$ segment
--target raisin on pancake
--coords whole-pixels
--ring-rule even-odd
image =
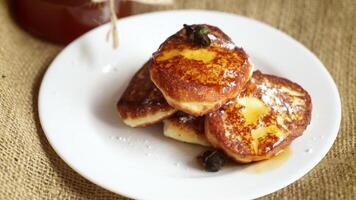
[[[243,49],[237,47],[226,34],[216,27],[208,25],[193,25],[189,26],[185,25],[185,27],[167,39],[153,55],[152,64],[150,68],[151,79],[160,90],[169,104],[179,110],[195,116],[201,116],[218,108],[228,100],[235,97],[239,93],[250,77],[252,69],[248,56]]]
[[[204,116],[200,117],[195,117],[191,115],[179,111],[172,116],[164,120],[163,119],[164,127],[164,135],[173,139],[184,142],[188,143],[197,144],[205,146],[210,146],[210,145],[206,139],[204,132]]]
[[[259,71],[256,71],[241,93],[235,99],[230,101],[218,110],[206,116],[205,127],[206,136],[209,142],[215,147],[222,149],[227,154],[237,161],[246,163],[259,160],[268,159],[278,153],[296,138],[301,135],[306,128],[310,124],[312,106],[311,99],[308,93],[300,86],[286,79],[271,75],[263,74]]]
[[[131,80],[128,86],[121,97],[117,104],[117,108],[120,115],[124,123],[132,127],[141,127],[145,126],[161,121],[161,120],[170,116],[176,112],[176,109],[170,106],[164,98],[162,94],[152,82],[150,78],[148,68],[152,61],[147,61],[144,65],[134,76]]]

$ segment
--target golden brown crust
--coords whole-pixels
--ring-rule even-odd
[[[263,74],[259,71],[255,71],[249,83],[247,83],[245,88],[235,100],[229,102],[217,111],[209,114],[206,118],[205,125],[206,135],[209,142],[214,146],[222,149],[230,156],[240,162],[248,162],[268,159],[276,154],[292,142],[296,138],[301,135],[306,128],[310,124],[312,106],[311,99],[308,93],[301,87],[297,84],[286,79],[271,75]],[[260,100],[269,110],[259,117],[257,123],[249,123],[247,118],[242,114],[245,107],[240,100],[245,98],[255,98]],[[264,135],[257,136],[258,130],[263,130]]]
[[[235,97],[249,79],[251,68],[247,55],[244,50],[235,46],[229,37],[216,27],[212,26],[206,25],[209,29],[209,37],[213,38],[210,46],[206,48],[201,48],[187,39],[185,29],[181,30],[167,39],[153,55],[153,60],[150,69],[151,78],[155,85],[160,89],[170,105],[195,116],[200,116],[220,107],[216,104],[223,104],[227,100]],[[190,102],[198,104],[206,102],[210,106],[205,106],[200,111],[192,110],[188,107],[181,106],[181,102],[189,103]],[[197,54],[201,54],[199,58],[193,56]]]
[[[176,109],[170,106],[164,98],[162,94],[152,82],[150,78],[148,68],[152,61],[147,61],[144,65],[134,76],[127,87],[117,104],[117,108],[120,115],[124,122],[131,121],[135,121],[133,127],[140,127],[155,123],[163,119],[168,117],[176,112]],[[146,120],[139,120],[144,119]]]

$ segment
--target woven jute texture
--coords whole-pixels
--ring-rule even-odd
[[[301,179],[281,190],[262,198],[266,199],[356,199],[356,151],[355,127],[356,115],[356,0],[208,0],[175,0],[173,4],[161,6],[149,6],[137,3],[132,6],[135,14],[157,10],[184,8],[195,8],[226,11],[235,13],[257,19],[273,26],[287,33],[302,43],[319,57],[333,77],[337,84],[342,100],[342,124],[337,139],[327,156],[311,171]],[[51,61],[63,47],[48,43],[35,38],[20,29],[12,19],[8,10],[6,0],[0,0],[0,199],[126,199],[101,188],[81,177],[63,162],[50,146],[41,128],[38,117],[37,104],[38,89],[43,75]]]

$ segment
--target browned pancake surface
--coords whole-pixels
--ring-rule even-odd
[[[248,80],[250,75],[251,67],[247,55],[243,49],[236,47],[229,37],[218,28],[213,26],[206,25],[210,31],[208,35],[211,40],[211,46],[204,48],[195,44],[187,38],[186,29],[181,30],[167,39],[153,55],[153,63],[150,70],[152,80],[163,93],[169,103],[178,109],[196,116],[200,116],[208,112],[217,108],[228,99],[235,97]],[[181,104],[190,102],[200,104],[208,103],[208,105],[199,109],[194,109]]]
[[[128,122],[128,125],[135,126],[143,126],[151,124],[161,120],[173,114],[176,110],[167,103],[162,94],[152,82],[150,78],[148,68],[151,63],[149,60],[134,76],[131,80],[128,86],[121,97],[117,104],[117,108],[121,116],[125,123]],[[135,121],[131,125],[130,121]]]
[[[217,111],[209,114],[206,118],[205,127],[208,140],[216,147],[223,149],[225,152],[236,160],[242,162],[248,162],[261,160],[270,158],[292,142],[297,137],[301,135],[310,122],[312,105],[310,96],[302,87],[286,79],[266,74],[256,71],[247,85],[237,98],[229,102]]]

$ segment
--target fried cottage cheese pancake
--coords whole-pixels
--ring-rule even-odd
[[[120,115],[124,123],[132,127],[141,127],[149,125],[157,122],[163,119],[168,117],[176,112],[176,109],[170,106],[164,98],[162,94],[152,82],[150,78],[148,68],[152,61],[148,61],[134,76],[131,80],[128,86],[123,94],[117,104],[117,108]]]
[[[300,86],[286,79],[270,75],[263,74],[259,71],[255,71],[250,81],[236,99],[230,101],[218,110],[206,116],[205,127],[205,131],[207,139],[214,147],[223,149],[222,150],[237,161],[245,163],[267,159],[278,153],[296,138],[301,135],[306,128],[310,124],[312,106],[311,99],[308,93]]]
[[[207,36],[211,42],[208,47],[202,47],[191,41],[187,35],[187,28],[182,29],[167,39],[153,55],[153,60],[150,69],[151,78],[155,85],[160,89],[168,103],[179,110],[195,116],[201,116],[218,108],[228,100],[234,98],[239,93],[250,77],[251,71],[251,65],[247,55],[243,49],[237,47],[226,34],[216,27],[207,25],[192,25],[193,28],[205,26],[208,32]]]
[[[205,146],[210,146],[210,145],[206,139],[204,132],[204,116],[202,117],[196,117],[179,111],[175,114],[167,119],[163,120],[164,126],[164,135],[173,139],[184,142],[188,143],[197,144]]]

